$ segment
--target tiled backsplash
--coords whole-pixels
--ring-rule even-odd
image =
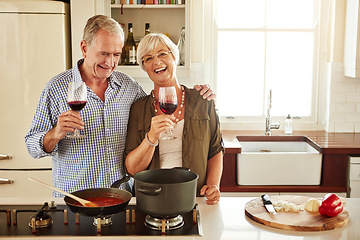
[[[329,108],[327,110],[326,129],[325,130],[329,132],[347,132],[351,133],[355,132],[360,133],[360,78],[352,78],[344,76],[343,65],[342,63],[328,63],[327,67],[328,76],[327,85],[328,83],[327,96],[328,103]]]

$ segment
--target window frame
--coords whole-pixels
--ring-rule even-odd
[[[327,37],[326,24],[322,26],[323,21],[325,23],[328,16],[328,10],[322,0],[317,0],[315,11],[318,13],[318,20],[313,29],[309,30],[291,29],[269,29],[264,28],[260,29],[255,29],[252,31],[263,31],[267,32],[272,31],[295,31],[314,32],[313,80],[312,103],[311,116],[307,117],[303,117],[294,120],[294,130],[324,130],[324,116],[326,113],[324,112],[326,88],[325,78],[324,80],[326,65],[326,53],[322,44],[320,43],[326,43]],[[211,78],[210,81],[216,93],[218,88],[217,77],[217,68],[216,64],[217,58],[217,37],[219,31],[235,31],[239,30],[250,31],[253,29],[238,28],[240,29],[228,28],[218,28],[216,25],[216,0],[210,2],[207,7],[211,9],[211,13],[205,17],[205,23],[208,22],[205,26],[205,33],[207,33],[211,40],[208,44],[205,44],[205,53],[207,52],[211,62],[209,64]],[[265,122],[267,107],[267,93],[269,90],[265,80],[264,81],[263,108],[261,117],[249,116],[220,116],[221,129],[257,130],[265,128]],[[273,122],[280,121],[282,124],[285,120],[285,116],[271,116]],[[212,20],[206,22],[206,18]],[[283,129],[283,123],[280,129]]]

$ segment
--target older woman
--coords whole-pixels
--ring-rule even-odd
[[[129,174],[133,175],[141,171],[148,169],[179,167],[185,167],[198,174],[198,195],[206,195],[208,205],[219,203],[220,195],[219,185],[222,173],[223,146],[218,117],[215,110],[214,101],[208,101],[203,99],[196,90],[189,89],[179,84],[176,74],[176,70],[179,59],[179,51],[177,47],[169,38],[162,34],[151,33],[145,36],[139,43],[137,57],[139,65],[145,70],[154,84],[154,88],[150,95],[134,103],[131,108],[130,112],[125,152],[125,165]],[[171,115],[166,115],[159,109],[159,87],[175,86],[177,94],[178,106],[175,112]],[[161,135],[172,127],[176,139],[162,140]]]

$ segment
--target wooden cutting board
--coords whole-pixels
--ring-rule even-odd
[[[349,218],[349,214],[346,208],[346,204],[344,204],[344,208],[343,212],[336,216],[331,218],[326,216],[323,216],[318,213],[310,213],[305,210],[299,210],[301,211],[297,213],[289,212],[278,212],[274,215],[267,212],[264,206],[261,198],[259,197],[248,202],[245,206],[245,214],[251,219],[261,224],[275,228],[293,231],[323,231],[338,228],[344,225],[348,222]],[[301,209],[304,209],[305,202],[312,197],[289,195],[269,195],[272,202],[283,200],[292,203],[299,205]]]

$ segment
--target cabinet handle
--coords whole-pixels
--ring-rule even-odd
[[[12,184],[15,182],[11,179],[5,178],[0,178],[0,184]]]
[[[0,160],[12,159],[12,156],[4,154],[0,154]]]

